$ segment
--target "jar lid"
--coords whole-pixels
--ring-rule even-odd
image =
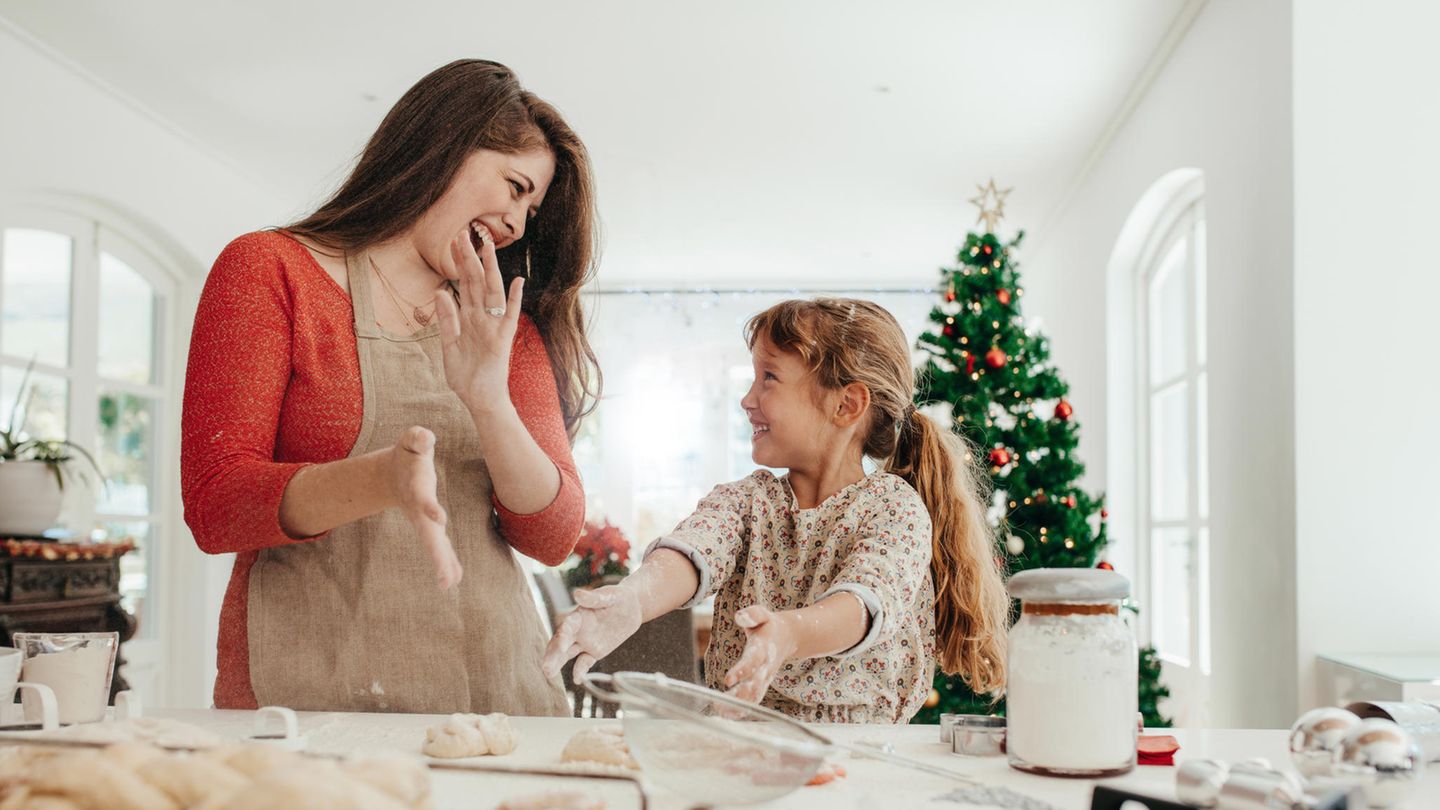
[[[1008,587],[1011,598],[1026,600],[1066,602],[1093,602],[1123,599],[1130,595],[1130,581],[1114,571],[1099,569],[1069,568],[1040,568],[1020,572],[1009,578]]]

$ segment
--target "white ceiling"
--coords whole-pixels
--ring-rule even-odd
[[[1035,230],[1051,214],[1183,5],[1183,0],[943,0],[892,3],[809,0],[543,2],[195,0],[0,0],[0,15],[116,90],[134,99],[265,184],[297,214],[325,196],[390,104],[424,72],[458,57],[485,57],[513,66],[527,86],[557,105],[588,144],[595,162],[605,240],[601,277],[604,285],[651,284],[746,286],[899,286],[931,283],[976,218],[967,200],[988,177],[1015,188],[1007,207],[1010,225]]]

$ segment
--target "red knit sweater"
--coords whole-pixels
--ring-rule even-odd
[[[221,610],[214,698],[217,708],[256,708],[248,665],[247,602],[250,571],[260,549],[298,542],[284,534],[279,524],[279,504],[289,480],[304,465],[345,459],[358,436],[362,417],[362,389],[350,299],[302,245],[281,232],[255,232],[235,239],[218,257],[207,279],[198,306],[191,342],[182,413],[181,484],[186,521],[199,547],[207,553],[238,553]],[[525,426],[560,471],[561,487],[554,501],[540,512],[520,516],[494,500],[502,534],[518,551],[548,564],[560,563],[575,545],[584,517],[584,496],[572,458],[549,358],[535,324],[523,316],[513,346],[509,380],[511,398]]]

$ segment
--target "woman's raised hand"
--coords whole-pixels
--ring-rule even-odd
[[[415,528],[435,566],[438,583],[442,590],[458,584],[462,575],[462,567],[446,532],[447,515],[436,496],[437,482],[434,461],[435,437],[430,430],[416,426],[406,430],[391,450],[389,482],[393,496],[407,518]]]
[[[521,311],[523,279],[516,278],[512,283],[507,297],[495,252],[494,240],[488,230],[481,228],[479,232],[482,244],[478,256],[473,246],[468,229],[455,236],[449,246],[447,277],[458,278],[459,304],[446,288],[436,292],[436,305],[443,350],[443,361],[447,383],[472,412],[491,409],[509,401],[508,378],[511,349]]]

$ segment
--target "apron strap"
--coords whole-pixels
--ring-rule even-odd
[[[367,252],[362,251],[358,253],[346,253],[346,259],[348,283],[352,305],[356,338],[380,338],[380,331],[377,325],[369,280],[369,261]]]

